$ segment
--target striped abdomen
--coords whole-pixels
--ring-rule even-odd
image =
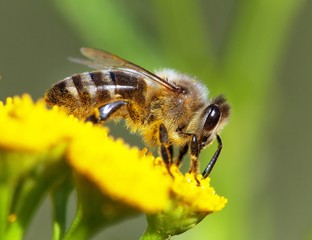
[[[117,99],[124,99],[124,100],[144,102],[146,90],[146,83],[142,77],[134,73],[129,73],[119,70],[103,70],[99,71],[87,72],[74,75],[63,80],[54,85],[45,95],[46,102],[50,105],[57,105],[66,109],[69,113],[74,115],[79,118],[85,118],[92,115],[94,109],[102,106]]]

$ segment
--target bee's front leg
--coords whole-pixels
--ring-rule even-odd
[[[218,143],[218,147],[212,158],[206,167],[202,174],[204,178],[207,178],[212,170],[217,160],[222,149],[222,141],[219,135],[216,135],[216,136]]]
[[[98,115],[100,116],[95,116],[98,114],[94,114],[90,116],[86,119],[86,121],[90,121],[96,124],[105,122],[109,117],[127,103],[127,102],[123,100],[118,100],[120,101],[114,101],[102,106],[103,107],[98,108],[99,113]]]
[[[172,145],[169,141],[168,133],[167,130],[163,124],[160,124],[159,129],[160,150],[160,151],[162,158],[166,165],[169,171],[172,163],[173,150],[173,146]]]

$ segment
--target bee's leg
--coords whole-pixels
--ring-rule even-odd
[[[198,142],[197,137],[194,133],[192,136],[192,139],[190,145],[190,152],[191,164],[190,171],[188,172],[196,174],[198,173],[198,162],[199,150],[199,146]]]
[[[93,114],[85,119],[85,122],[90,122],[94,124],[98,124],[99,122],[99,120],[97,116],[96,117],[96,113]]]
[[[183,158],[187,152],[189,148],[189,145],[187,144],[182,147],[180,149],[178,157],[175,163],[176,163],[177,166],[180,166],[182,162]]]
[[[168,134],[167,130],[163,124],[162,123],[159,127],[159,131],[160,147],[160,151],[162,158],[166,165],[169,171],[172,163],[173,150],[173,146],[169,142]],[[169,172],[170,174],[170,171]]]
[[[97,114],[94,114],[90,116],[86,119],[86,121],[90,121],[94,123],[100,123],[104,122],[114,113],[127,103],[127,102],[123,100],[118,100],[120,101],[114,101],[102,106],[103,107],[98,108],[99,114],[98,118],[96,115]]]
[[[119,100],[119,101],[112,102],[105,105],[99,108],[99,120],[102,122],[106,121],[109,117],[123,106],[127,104],[127,102],[123,100]]]
[[[222,148],[222,141],[219,135],[216,135],[216,136],[218,143],[218,147],[212,158],[206,167],[202,174],[204,178],[207,178],[211,172],[218,158]]]

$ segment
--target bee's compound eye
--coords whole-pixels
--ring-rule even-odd
[[[205,122],[204,129],[204,130],[208,131],[212,131],[217,125],[220,119],[221,114],[218,106],[214,104],[215,105],[210,105],[208,108],[208,114]]]

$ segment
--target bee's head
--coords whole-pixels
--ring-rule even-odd
[[[230,107],[226,100],[224,96],[220,95],[211,101],[211,103],[203,110],[201,118],[203,123],[199,140],[201,150],[203,148],[212,142],[216,135],[223,127],[226,123],[229,117],[230,111]]]

